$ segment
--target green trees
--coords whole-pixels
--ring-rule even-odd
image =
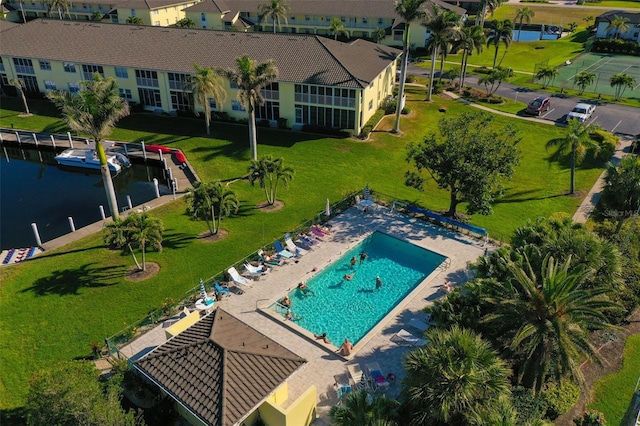
[[[500,44],[502,43],[505,45],[505,49],[508,49],[512,40],[513,34],[513,23],[508,19],[501,21],[492,21],[490,30],[487,39],[487,46],[493,45],[495,49],[493,64],[493,68],[495,68]]]
[[[385,38],[386,34],[386,32],[384,28],[377,28],[377,29],[373,31],[371,35],[373,39],[376,43],[380,43],[381,40]]]
[[[214,99],[218,108],[222,110],[226,97],[226,93],[221,83],[220,72],[212,68],[204,67],[194,64],[195,76],[190,76],[187,84],[186,89],[192,91],[195,104],[201,106],[204,111],[207,136],[210,136],[210,131],[211,109],[209,99]],[[194,114],[198,115],[194,105]]]
[[[584,158],[588,149],[592,149],[596,152],[600,149],[599,145],[590,138],[590,132],[593,127],[589,126],[574,118],[568,121],[567,130],[567,134],[565,138],[555,139],[549,141],[546,146],[547,148],[556,147],[555,157],[569,153],[571,157],[570,193],[575,194],[575,177],[576,165],[581,162]]]
[[[48,13],[50,17],[52,13],[55,9],[58,13],[59,19],[62,21],[64,14],[68,15],[69,19],[71,19],[70,12],[69,14],[69,9],[71,5],[71,0],[48,0]]]
[[[243,56],[236,58],[237,68],[221,71],[230,81],[237,85],[238,89],[237,97],[242,106],[247,110],[249,118],[249,132],[251,155],[252,160],[257,160],[257,141],[255,117],[255,106],[264,104],[264,98],[261,92],[262,89],[277,79],[278,70],[274,61],[270,60],[257,64],[247,56]]]
[[[501,0],[480,0],[480,10],[476,15],[475,25],[479,25],[480,27],[484,27],[485,19],[488,9],[492,16],[493,12],[504,2]]]
[[[330,413],[333,426],[351,426],[355,425],[364,426],[395,426],[396,410],[399,404],[395,400],[387,398],[384,395],[372,397],[365,389],[359,391],[350,393],[345,397],[342,405],[338,406],[333,406]]]
[[[337,39],[339,33],[344,33],[348,38],[348,33],[346,32],[344,28],[344,24],[341,19],[337,18],[338,17],[333,17],[330,22],[329,25],[329,33],[333,34],[334,36],[334,40],[338,40]]]
[[[185,28],[195,28],[196,24],[195,23],[191,18],[187,17],[181,19],[176,22],[176,27]]]
[[[423,9],[423,5],[426,0],[397,0],[395,4],[395,12],[404,21],[405,27],[403,38],[403,53],[401,61],[401,72],[398,93],[398,98],[396,108],[396,114],[394,126],[391,132],[396,133],[400,132],[400,118],[403,104],[406,75],[409,53],[409,42],[410,26],[413,21],[420,20],[425,17],[426,13]]]
[[[431,51],[431,69],[427,99],[429,102],[432,98],[433,86],[435,79],[435,65],[439,51],[442,49],[443,56],[450,40],[455,40],[458,36],[460,29],[460,18],[455,12],[441,9],[433,5],[432,11],[427,18],[423,21],[423,25],[430,31],[430,36],[427,42],[427,46]]]
[[[596,73],[586,71],[582,71],[575,75],[574,79],[574,83],[579,89],[579,95],[583,94],[587,86],[592,85],[596,77]]]
[[[99,373],[91,362],[83,361],[62,361],[48,370],[35,373],[31,382],[25,408],[26,424],[30,426],[51,425],[124,426],[131,426],[144,423],[140,420],[137,420],[132,412],[125,413],[120,404],[121,397],[120,384],[122,377],[112,377],[105,385],[98,380]]]
[[[219,233],[221,221],[223,216],[228,216],[232,213],[237,213],[239,206],[239,201],[234,191],[230,189],[225,185],[218,181],[208,183],[196,182],[193,188],[190,187],[185,197],[187,204],[187,213],[195,219],[205,220],[211,235]]]
[[[627,155],[622,160],[618,166],[609,163],[607,167],[607,171],[601,200],[605,207],[605,216],[613,218],[617,221],[616,234],[620,231],[625,220],[635,215],[640,214],[640,159],[632,155]]]
[[[260,14],[259,20],[261,23],[271,19],[273,23],[273,33],[276,33],[276,27],[279,28],[281,27],[281,21],[287,22],[287,18],[290,11],[290,6],[283,0],[270,0],[266,3],[261,4],[257,7]]]
[[[29,109],[27,100],[24,92],[25,86],[24,80],[20,79],[10,79],[9,82],[12,85],[16,88],[21,97],[25,111],[25,114],[29,115],[31,114]]]
[[[535,75],[535,79],[542,80],[543,84],[543,89],[545,89],[555,78],[558,74],[558,70],[554,67],[550,66],[544,66],[539,69]]]
[[[83,90],[76,94],[70,94],[69,92],[55,91],[48,93],[47,97],[60,109],[65,120],[74,131],[88,134],[95,140],[95,148],[100,160],[102,177],[111,214],[114,220],[119,217],[118,207],[113,184],[107,162],[106,153],[102,141],[110,132],[115,125],[120,119],[129,115],[130,111],[129,104],[121,98],[115,79],[110,77],[105,79],[96,72],[91,80],[82,82]]]
[[[636,79],[634,77],[624,73],[620,73],[613,75],[610,79],[610,86],[615,88],[615,100],[619,101],[623,94],[627,87],[628,88],[633,89],[636,83]]]
[[[532,18],[535,16],[535,12],[529,7],[524,7],[517,9],[515,20],[519,22],[519,29],[517,41],[520,41],[520,36],[522,31],[522,27],[523,21],[530,24]]]
[[[482,319],[497,330],[501,330],[510,350],[514,352],[519,360],[516,369],[517,381],[539,393],[549,376],[557,380],[563,377],[570,377],[579,381],[584,380],[579,367],[582,358],[598,360],[598,354],[589,341],[589,331],[611,327],[602,311],[617,308],[616,304],[601,297],[607,292],[606,288],[587,289],[584,284],[593,272],[582,265],[572,267],[570,257],[564,262],[557,261],[547,254],[539,271],[534,271],[527,257],[523,265],[508,262],[508,268],[514,279],[503,282],[489,282],[490,290],[486,301],[490,304],[491,313]]]
[[[144,20],[143,22],[142,18],[135,16],[130,16],[126,19],[126,23],[128,24],[135,25],[144,25]]]
[[[610,23],[605,29],[605,31],[614,30],[614,38],[617,39],[622,33],[626,33],[630,28],[628,24],[629,20],[628,18],[615,15],[613,21],[612,19]]]
[[[497,69],[493,69],[490,73],[486,74],[479,78],[478,83],[484,85],[488,96],[493,95],[498,89],[502,82],[507,81],[509,74],[509,70]]]
[[[483,47],[487,41],[483,30],[479,25],[468,27],[463,27],[460,33],[460,38],[454,45],[454,50],[462,49],[461,68],[460,92],[462,92],[466,75],[468,60],[469,56],[472,55],[474,50],[479,54],[483,51]]]
[[[509,371],[507,366],[481,337],[471,331],[455,326],[449,330],[429,329],[426,334],[428,344],[411,352],[405,357],[404,364],[406,374],[402,381],[402,395],[411,417],[409,425],[456,425],[460,426],[472,424],[474,415],[496,412],[499,405],[499,401],[510,394],[508,379]]]
[[[252,186],[258,181],[260,187],[264,189],[268,205],[273,205],[277,198],[277,189],[280,182],[284,184],[286,188],[293,177],[294,171],[291,167],[284,167],[282,158],[278,158],[274,159],[271,155],[261,157],[260,160],[252,160],[248,170],[249,172],[249,180]]]
[[[99,11],[94,11],[96,12],[93,12],[90,18],[91,21],[102,21],[103,17],[104,17],[103,13]]]
[[[466,112],[455,118],[444,118],[439,121],[440,139],[433,134],[420,143],[413,143],[408,146],[407,161],[415,166],[417,173],[410,171],[405,174],[406,184],[421,189],[424,182],[422,177],[418,174],[424,170],[434,179],[439,188],[448,190],[450,194],[450,203],[447,215],[456,216],[457,205],[466,201],[468,213],[491,214],[491,202],[503,193],[503,182],[511,177],[518,162],[519,153],[516,146],[520,139],[511,127],[496,129],[493,125],[493,118],[488,114]]]
[[[128,249],[131,254],[138,269],[142,271],[146,271],[146,249],[149,245],[158,251],[162,251],[162,240],[164,228],[160,219],[152,217],[147,213],[141,213],[133,212],[124,219],[119,218],[106,225],[103,231],[104,242],[121,249]],[[142,265],[139,263],[135,254],[134,247],[138,247],[142,253]]]

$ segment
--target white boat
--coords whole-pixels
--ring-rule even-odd
[[[58,164],[63,166],[88,169],[99,170],[101,166],[97,153],[94,149],[81,149],[74,148],[66,150],[54,157]],[[130,163],[128,158],[122,154],[115,152],[107,152],[106,154],[108,167],[111,172],[117,173],[124,167],[129,167]]]

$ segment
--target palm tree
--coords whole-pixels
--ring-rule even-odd
[[[632,76],[624,73],[620,73],[613,75],[610,79],[610,86],[615,88],[615,100],[619,101],[623,94],[627,87],[628,88],[633,89],[636,83],[636,79]]]
[[[386,32],[384,28],[378,28],[372,32],[372,37],[375,42],[378,43],[383,39],[385,38],[386,34]]]
[[[596,73],[586,71],[582,71],[575,75],[574,80],[574,84],[579,87],[579,95],[583,94],[587,86],[592,84],[596,77]]]
[[[551,139],[546,146],[547,148],[556,147],[556,157],[568,153],[571,155],[571,171],[570,194],[574,194],[575,190],[575,172],[577,163],[580,163],[584,158],[588,149],[592,148],[597,152],[600,147],[597,143],[590,138],[590,132],[597,127],[586,125],[576,118],[572,118],[568,122],[567,128],[568,132],[565,138]]]
[[[189,188],[185,197],[187,204],[187,213],[195,219],[200,219],[205,220],[211,235],[215,235],[219,232],[222,216],[228,216],[232,213],[237,213],[239,206],[239,201],[234,191],[230,189],[219,181],[207,183],[198,182],[194,184],[193,188]]]
[[[482,27],[476,25],[469,27],[463,27],[460,33],[460,38],[455,45],[453,49],[462,49],[461,70],[460,91],[462,91],[466,74],[468,62],[468,57],[473,54],[474,49],[479,54],[481,53],[486,42],[486,38]]]
[[[489,412],[496,410],[499,401],[510,394],[508,378],[509,369],[487,342],[470,330],[454,326],[448,330],[436,328],[429,329],[425,335],[428,343],[406,355],[404,362],[405,376],[402,381],[402,394],[404,403],[411,418],[408,424],[417,426],[431,424],[454,425],[466,425],[474,413]]]
[[[592,274],[592,270],[583,265],[571,266],[571,257],[561,264],[548,254],[544,259],[539,274],[534,272],[526,255],[522,267],[510,261],[508,267],[514,278],[506,282],[487,282],[488,290],[485,302],[490,303],[492,313],[483,318],[483,322],[502,331],[508,342],[508,348],[521,358],[516,367],[517,381],[539,393],[550,373],[555,380],[568,376],[582,382],[583,378],[580,365],[584,358],[598,360],[598,355],[590,341],[590,331],[611,327],[603,313],[607,310],[616,309],[618,305],[602,297],[608,290],[602,287],[594,289],[585,289],[584,284]]]
[[[608,26],[605,29],[606,32],[613,29],[614,31],[614,38],[616,39],[623,33],[628,32],[630,27],[627,23],[629,20],[628,18],[615,15]]]
[[[196,24],[195,23],[191,18],[187,17],[181,19],[176,22],[176,27],[185,28],[195,28]]]
[[[126,220],[129,229],[131,233],[131,240],[142,250],[142,271],[146,271],[146,247],[151,246],[161,253],[162,249],[162,236],[164,228],[160,219],[152,217],[147,213],[138,213],[134,212],[129,214]]]
[[[476,17],[475,25],[479,25],[482,29],[484,27],[485,19],[488,8],[492,16],[494,12],[503,2],[503,0],[480,0],[480,9],[477,14]]]
[[[491,26],[487,40],[487,46],[492,45],[495,47],[495,52],[493,62],[493,69],[496,65],[499,46],[501,42],[505,44],[505,48],[508,49],[512,40],[513,30],[513,23],[508,19],[501,21],[492,21]]]
[[[351,426],[355,425],[364,426],[392,426],[396,425],[395,416],[399,403],[392,399],[387,398],[383,395],[373,397],[364,389],[357,392],[350,393],[345,397],[342,405],[332,407],[330,413],[332,421],[331,424],[335,426]]]
[[[532,18],[535,16],[535,12],[531,8],[527,7],[523,7],[518,9],[515,17],[515,20],[519,21],[519,28],[518,37],[517,41],[520,41],[520,36],[522,31],[522,27],[523,21],[530,24]]]
[[[607,172],[605,176],[605,185],[602,194],[602,201],[609,211],[609,215],[618,221],[616,232],[617,234],[622,227],[624,221],[640,211],[640,159],[632,155],[627,155],[622,160],[617,167],[610,162],[607,167]]]
[[[257,64],[246,55],[235,59],[238,68],[222,71],[222,74],[227,77],[230,81],[237,85],[238,89],[237,97],[244,108],[248,111],[249,121],[249,132],[251,155],[252,160],[257,160],[257,142],[255,116],[255,106],[264,104],[264,98],[261,92],[261,89],[276,80],[278,75],[278,70],[273,59]]]
[[[263,22],[270,18],[273,22],[273,33],[276,33],[276,27],[280,28],[282,19],[287,24],[287,18],[290,11],[290,5],[284,2],[284,0],[271,0],[267,3],[259,4],[258,8],[260,15],[259,21]]]
[[[431,49],[431,72],[430,76],[427,100],[431,101],[432,97],[435,69],[435,64],[439,51],[442,47],[446,50],[448,46],[448,40],[457,39],[459,31],[460,18],[455,12],[447,10],[443,10],[433,5],[432,12],[428,18],[422,23],[430,31],[430,36],[428,40],[428,45]]]
[[[539,69],[537,73],[535,74],[535,78],[544,82],[542,88],[545,89],[555,78],[559,74],[558,70],[554,67],[546,66]]]
[[[49,14],[50,16],[54,9],[58,11],[59,19],[62,20],[63,18],[63,12],[69,16],[69,20],[71,18],[70,16],[69,9],[71,5],[71,0],[49,0]]]
[[[137,25],[144,25],[144,22],[142,18],[135,16],[130,16],[126,19],[126,23],[128,24]]]
[[[142,270],[140,263],[138,261],[133,248],[133,242],[132,235],[129,229],[128,223],[123,218],[118,218],[106,224],[103,230],[103,238],[105,243],[118,249],[122,249],[127,248],[131,254],[138,270]]]
[[[396,108],[396,116],[394,126],[391,132],[396,133],[400,132],[400,119],[402,108],[402,102],[404,98],[405,83],[409,52],[409,44],[410,24],[415,21],[423,19],[426,14],[423,8],[423,4],[428,0],[396,0],[395,5],[395,11],[397,15],[401,17],[404,22],[405,27],[403,37],[403,54],[401,60],[401,73],[398,92],[398,96]]]
[[[277,189],[280,182],[282,182],[288,190],[288,183],[292,180],[294,172],[292,168],[283,166],[283,158],[274,159],[271,155],[260,157],[260,160],[252,160],[248,169],[249,173],[249,180],[252,186],[258,181],[260,187],[264,189],[268,205],[273,205],[277,198]]]
[[[337,40],[337,37],[339,33],[344,33],[347,37],[348,39],[348,33],[344,28],[344,24],[341,19],[337,18],[338,17],[334,17],[330,20],[329,27],[329,32],[334,35],[334,40]]]
[[[25,93],[25,84],[23,80],[21,79],[10,79],[9,82],[12,85],[16,88],[22,99],[26,115],[31,115],[28,105]]]
[[[222,86],[220,72],[210,68],[204,67],[194,64],[195,76],[190,76],[186,88],[187,90],[191,90],[196,104],[201,106],[204,111],[207,136],[210,136],[210,131],[211,109],[209,99],[214,98],[217,107],[221,112],[226,98],[226,92]],[[194,106],[194,112],[198,117],[198,113]]]
[[[110,172],[108,167],[105,149],[102,142],[119,120],[129,115],[130,111],[129,104],[121,98],[115,79],[110,77],[105,79],[96,72],[91,80],[82,82],[83,88],[79,93],[73,95],[68,92],[56,91],[51,92],[46,95],[61,111],[64,118],[72,129],[77,132],[89,134],[95,141],[95,147],[100,161],[102,178],[112,216],[114,220],[119,217],[117,201]]]

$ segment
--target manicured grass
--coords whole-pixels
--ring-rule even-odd
[[[523,7],[528,7],[534,11],[535,15],[531,20],[531,24],[539,24],[561,26],[568,28],[569,23],[574,22],[583,27],[588,23],[583,18],[592,17],[588,24],[593,24],[596,16],[603,12],[598,10],[575,7],[558,7],[541,4],[529,3],[517,5],[508,4],[501,6],[495,11],[493,16],[487,16],[488,21],[495,19],[498,20],[510,19],[515,25],[515,29],[518,29],[519,21],[515,21],[517,10]],[[605,2],[594,4],[594,6],[600,6]]]
[[[264,213],[252,207],[264,199],[261,190],[242,180],[231,184],[242,202],[240,215],[223,220],[222,227],[230,232],[228,238],[215,243],[204,243],[195,237],[207,227],[204,223],[191,221],[185,214],[184,201],[180,200],[152,211],[163,220],[166,230],[163,253],[148,253],[148,260],[159,263],[161,269],[158,275],[144,282],[130,283],[122,275],[132,264],[131,258],[106,249],[98,233],[20,265],[0,268],[1,296],[0,301],[0,409],[20,407],[26,395],[26,382],[32,373],[59,360],[89,355],[91,342],[102,342],[105,337],[117,333],[167,302],[176,302],[190,295],[185,293],[197,285],[198,279],[210,277],[324,210],[325,198],[336,201],[368,183],[374,190],[436,210],[447,209],[449,195],[429,182],[423,193],[404,186],[406,145],[435,132],[443,107],[447,116],[455,116],[471,107],[435,96],[433,104],[425,102],[424,87],[408,87],[408,105],[413,111],[401,120],[402,138],[384,131],[374,132],[369,140],[340,139],[295,132],[259,128],[259,155],[268,154],[283,158],[296,172],[289,190],[281,189],[277,196],[286,206],[278,212]],[[506,239],[515,228],[528,219],[561,211],[573,214],[581,199],[564,196],[569,184],[568,163],[547,162],[549,155],[544,148],[545,142],[565,134],[562,128],[496,115],[496,126],[516,125],[523,139],[520,145],[522,159],[512,181],[508,183],[506,196],[496,204],[493,216],[469,218],[474,224],[486,227],[492,237]],[[212,138],[204,137],[204,123],[200,120],[137,114],[122,120],[110,139],[159,143],[183,149],[203,180],[227,179],[244,175],[247,170],[249,155],[246,126],[214,123]],[[65,126],[56,117],[44,116],[19,117],[20,103],[3,97],[3,108],[0,112],[0,126],[22,128],[37,131],[65,131]],[[601,165],[586,163],[577,172],[577,190],[587,192],[601,171]],[[47,104],[32,102],[34,111],[47,112]],[[383,129],[393,119],[388,116],[382,124]]]
[[[599,379],[594,385],[592,391],[592,403],[588,405],[590,409],[594,409],[604,413],[608,425],[622,425],[622,421],[626,411],[632,399],[634,389],[640,373],[640,335],[632,335],[626,341],[623,359],[623,366],[621,370],[617,372]]]
[[[594,3],[587,3],[589,2],[584,3],[585,6],[602,7],[614,9],[619,8],[640,8],[640,3],[635,0],[626,1],[622,0],[604,0]]]

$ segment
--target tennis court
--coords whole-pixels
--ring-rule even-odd
[[[640,98],[640,57],[607,54],[589,53],[585,53],[576,58],[571,64],[558,67],[559,73],[552,85],[560,87],[579,89],[574,82],[575,75],[582,71],[591,72],[596,75],[593,84],[586,87],[585,92],[589,92],[607,95],[615,95],[615,88],[611,87],[609,81],[612,76],[619,73],[623,73],[632,76],[637,80],[632,90],[628,88],[623,92],[623,97],[630,98]]]

